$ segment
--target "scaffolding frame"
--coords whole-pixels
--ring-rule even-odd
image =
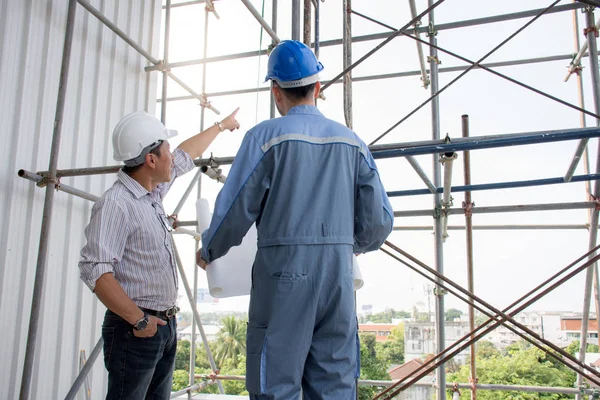
[[[585,354],[592,286],[595,290],[596,312],[600,315],[600,299],[597,286],[597,260],[596,249],[600,204],[600,156],[597,160],[596,173],[591,173],[587,152],[588,139],[600,137],[600,128],[585,128],[585,114],[595,117],[600,126],[600,82],[596,36],[598,32],[594,19],[594,7],[600,4],[591,0],[575,0],[570,4],[559,6],[556,0],[546,8],[444,24],[435,25],[434,9],[446,0],[428,0],[428,8],[418,15],[414,0],[410,0],[412,20],[400,29],[389,27],[352,10],[350,0],[344,0],[344,34],[342,39],[320,42],[318,37],[320,18],[319,0],[304,2],[305,28],[311,4],[314,8],[315,40],[314,45],[316,54],[321,46],[344,45],[344,70],[323,85],[323,90],[344,78],[344,114],[347,126],[352,127],[352,81],[421,75],[425,87],[430,89],[431,97],[375,140],[370,147],[375,159],[405,157],[428,188],[389,193],[390,196],[433,194],[433,209],[395,212],[395,216],[433,215],[435,222],[435,269],[429,268],[436,285],[436,336],[439,353],[436,358],[444,354],[444,295],[448,289],[443,283],[450,284],[468,297],[471,328],[469,345],[474,346],[476,329],[473,324],[474,300],[472,248],[472,239],[467,239],[468,269],[468,290],[453,283],[443,276],[443,245],[448,215],[459,213],[465,214],[467,238],[472,237],[473,226],[470,219],[473,213],[545,210],[588,209],[588,223],[580,225],[503,225],[479,227],[483,229],[588,229],[590,233],[587,260],[579,270],[586,269],[586,277],[580,351],[577,389],[560,389],[564,393],[576,393],[578,399],[587,391],[582,387],[585,367],[581,363]],[[33,181],[40,187],[45,187],[43,215],[20,395],[21,400],[29,398],[40,310],[39,300],[43,289],[53,208],[54,193],[59,190],[92,201],[98,200],[97,196],[60,183],[60,177],[115,173],[121,166],[115,166],[57,170],[76,7],[78,3],[151,63],[146,71],[160,71],[163,76],[161,106],[161,121],[167,122],[167,102],[193,98],[200,100],[201,110],[200,131],[204,126],[205,108],[219,114],[207,98],[256,91],[256,88],[205,94],[206,68],[203,69],[202,93],[197,93],[171,72],[171,68],[265,55],[265,50],[208,58],[207,54],[208,18],[210,12],[219,18],[212,0],[192,1],[171,5],[171,0],[166,0],[164,58],[157,60],[85,0],[69,0],[54,127],[48,171],[33,173],[20,169],[18,176]],[[576,129],[534,134],[515,134],[473,139],[468,136],[468,117],[463,115],[463,140],[455,139],[450,143],[440,138],[439,94],[475,67],[481,68],[579,111],[581,129]],[[520,60],[482,65],[483,60],[545,13],[572,11],[576,56],[572,61],[567,78],[572,74],[577,74],[579,106],[572,105],[492,70],[496,66],[514,65],[568,59],[567,55]],[[565,177],[525,181],[470,185],[469,150],[556,141],[581,140]],[[470,191],[564,183],[586,181],[587,202],[483,207],[475,208],[470,197]],[[437,46],[436,34],[442,30],[511,20],[532,18],[520,29],[475,63]],[[168,63],[170,19],[170,8],[205,4],[204,59]],[[395,38],[402,35],[417,41],[421,69],[417,71],[353,78],[350,71]],[[380,139],[428,103],[431,103],[432,141],[374,145]],[[465,186],[451,187],[451,168],[447,168],[443,186],[441,156],[465,151]],[[218,370],[211,353],[196,306],[195,289],[192,294],[178,251],[174,248],[177,264],[194,315],[193,323],[198,325],[212,368],[216,374]],[[362,16],[390,29],[394,32],[351,37],[351,14]],[[585,110],[580,61],[586,55],[584,47],[588,48],[595,112]],[[66,398],[74,398],[98,356],[102,342],[101,338],[92,351]],[[273,18],[271,26],[254,10],[250,2],[241,0],[277,44],[277,0],[273,0]],[[471,347],[472,383],[463,387],[472,388],[472,398],[476,398],[476,389],[519,390],[514,386],[476,384],[474,347]],[[359,60],[352,62],[352,43],[385,39]],[[466,61],[470,67],[439,68],[438,50]],[[434,178],[430,180],[412,156],[432,153]],[[293,0],[292,5],[292,39],[300,40],[300,0]],[[437,365],[437,399],[445,398],[446,382],[443,357]],[[586,15],[586,42],[580,49],[576,12],[582,8]],[[188,92],[191,96],[167,98],[168,77]],[[197,166],[227,165],[233,161],[233,157],[212,158],[195,160]],[[199,170],[178,205],[174,214],[180,210],[196,184],[201,195],[201,170]],[[439,89],[439,74],[448,71],[464,71],[444,88]],[[448,195],[465,191],[465,201],[462,208],[451,208]],[[498,324],[515,321],[510,316],[490,307],[496,315],[485,314]],[[429,45],[429,77],[424,66],[421,45]],[[189,394],[203,384],[194,384],[194,374],[190,374],[190,387],[173,395]],[[584,162],[584,175],[572,176],[581,158]],[[420,27],[420,19],[427,15],[429,19],[427,27]],[[195,222],[182,220],[177,226],[194,226]],[[304,29],[304,41],[310,43],[310,30]],[[397,227],[401,229],[431,229],[427,227]],[[379,386],[390,386],[390,382],[371,382]],[[427,34],[428,42],[418,38],[421,33]],[[539,388],[518,387],[522,390],[543,390]],[[219,378],[226,379],[217,375],[217,384],[224,393]],[[274,117],[274,104],[271,98],[271,117]],[[194,276],[194,290],[197,284],[197,270]],[[597,373],[590,378],[599,379]]]

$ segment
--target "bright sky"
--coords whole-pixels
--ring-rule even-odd
[[[474,231],[475,289],[477,294],[497,306],[508,304],[588,250],[587,230],[508,231]],[[508,82],[485,71],[470,72],[440,96],[441,134],[461,137],[461,114],[469,114],[471,136],[550,130],[580,127],[578,112]],[[478,151],[471,152],[472,184],[565,176],[577,142],[560,143]],[[353,83],[354,129],[368,144],[429,97],[431,92],[422,88],[419,76]],[[426,307],[425,280],[380,251],[359,257],[365,286],[357,292],[358,310],[370,303],[376,312],[389,307],[408,310],[415,306]],[[572,11],[544,16],[489,58],[491,62],[574,53]],[[229,1],[215,3],[221,20],[209,15],[208,55],[213,56],[265,49],[271,40],[265,32],[260,45],[260,26],[242,3]],[[207,110],[206,127],[240,106],[241,131],[223,133],[208,150],[218,157],[235,155],[245,130],[269,117],[269,98],[267,92],[211,97],[212,104],[221,111],[220,117]],[[529,20],[518,20],[439,32],[437,45],[476,61]],[[530,188],[472,192],[476,206],[508,205],[586,201],[584,183]],[[170,62],[203,58],[204,5],[172,8]],[[262,88],[267,59],[262,57],[210,64],[207,68],[206,93],[238,89]],[[563,83],[569,61],[498,68],[500,72],[577,105],[576,78]],[[548,7],[550,0],[483,2],[476,0],[446,0],[436,11],[436,24],[525,10]],[[354,77],[419,69],[416,46],[411,39],[399,37],[354,70]],[[587,224],[587,210],[558,212],[479,214],[474,216],[473,224]],[[200,108],[195,100],[169,102],[167,126],[180,132],[171,145],[176,145],[199,130]],[[354,0],[355,10],[398,28],[411,20],[408,1],[384,0],[376,2]],[[425,188],[423,183],[404,159],[377,160],[384,185],[388,191]],[[532,309],[582,311],[584,279],[581,275],[536,304]],[[392,233],[389,240],[434,268],[434,238],[431,231],[402,231]],[[431,139],[431,110],[426,106],[390,133],[381,143],[392,143]],[[466,286],[465,232],[453,230],[444,246],[444,270],[447,276]],[[321,41],[342,37],[342,7],[339,1],[321,2]],[[327,117],[344,122],[341,85],[334,85],[325,92],[327,100],[319,102],[319,108]],[[321,48],[320,58],[324,65],[323,80],[330,79],[342,71],[342,46]],[[432,196],[425,195],[390,199],[395,211],[433,209]],[[201,93],[202,66],[173,69],[174,74]],[[179,235],[177,241],[190,279],[194,279],[193,240]],[[218,305],[202,307],[200,311],[247,310],[248,297],[221,299]],[[353,36],[386,31],[381,27],[354,15],[352,22]],[[280,1],[278,33],[281,39],[291,38],[289,6]],[[190,173],[177,184],[165,202],[167,211],[174,209],[194,173]],[[583,62],[586,108],[594,110],[587,57]],[[221,185],[204,177],[202,184],[202,195],[213,203]],[[395,226],[432,225],[432,217],[396,218]],[[353,60],[359,58],[383,40],[353,44]],[[463,185],[463,157],[460,153],[453,172],[453,185]],[[179,215],[181,220],[195,220],[194,202],[190,201]],[[432,180],[432,156],[421,156],[416,158]],[[441,68],[465,64],[448,55],[440,54]],[[465,303],[446,295],[446,308],[467,309]],[[186,92],[170,80],[168,97],[185,96]],[[590,143],[592,167],[594,173],[598,143],[595,138]],[[440,88],[452,80],[458,73],[440,73]],[[449,225],[464,225],[464,216],[452,215]],[[265,20],[271,21],[271,2],[265,1]],[[584,14],[577,12],[580,23],[579,37],[583,40]],[[460,207],[465,194],[456,192],[453,205]],[[426,0],[416,0],[419,13],[427,7]],[[204,273],[199,272],[199,287],[207,287]],[[579,165],[575,175],[583,174],[583,165]],[[255,8],[261,10],[262,2],[253,1]],[[588,117],[588,127],[595,123]]]

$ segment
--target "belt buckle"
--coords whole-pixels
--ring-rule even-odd
[[[172,317],[180,311],[179,307],[175,306],[173,306],[165,311],[165,316],[170,319]]]

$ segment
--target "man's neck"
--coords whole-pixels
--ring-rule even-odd
[[[158,186],[159,182],[153,181],[152,177],[140,170],[132,174],[129,174],[129,176],[139,183],[139,184],[149,192],[151,192]]]

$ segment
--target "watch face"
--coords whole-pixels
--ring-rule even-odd
[[[140,331],[145,329],[147,325],[148,321],[146,316],[143,317],[143,318],[138,321],[134,327],[134,329],[138,330]]]

